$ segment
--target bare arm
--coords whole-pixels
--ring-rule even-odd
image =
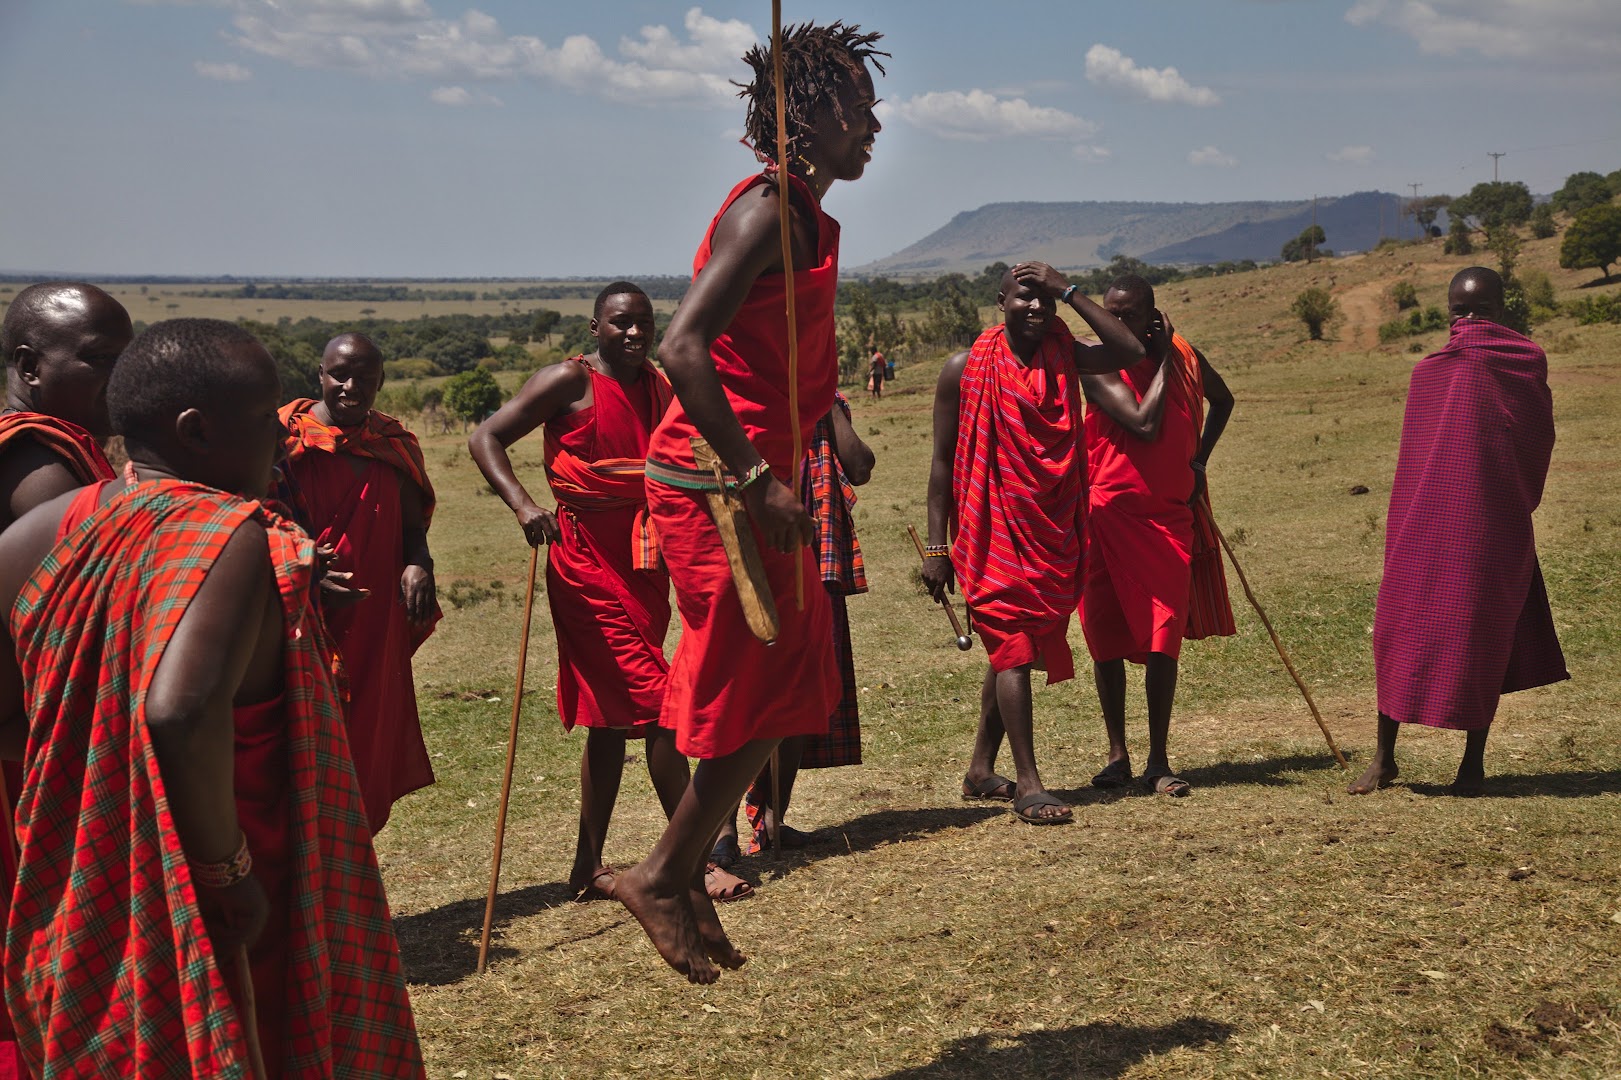
[[[1081,385],[1089,404],[1098,408],[1134,437],[1146,442],[1157,441],[1162,423],[1167,390],[1166,364],[1162,361],[1147,390],[1139,401],[1134,391],[1117,372],[1081,374]]]
[[[1204,394],[1209,406],[1206,413],[1206,419],[1196,460],[1205,464],[1223,433],[1234,408],[1235,399],[1228,385],[1200,351],[1195,349],[1200,368]]]
[[[32,438],[22,438],[0,458],[0,529],[6,528],[34,508],[59,496],[83,487],[84,483],[62,458]]]
[[[434,565],[428,545],[423,491],[412,481],[399,474],[402,535],[405,565],[400,582],[400,595],[410,621],[419,625],[432,621],[436,597],[436,590],[433,574]]]
[[[17,664],[15,642],[11,635],[10,616],[21,589],[55,544],[58,527],[72,496],[71,490],[35,508],[0,534],[0,758],[16,761],[23,759],[28,733],[22,674]]]
[[[955,513],[953,482],[954,459],[959,430],[960,383],[969,353],[961,352],[946,362],[938,379],[933,414],[933,448],[927,493],[928,520],[927,527],[928,545],[936,547],[948,544],[949,527]],[[922,574],[925,585],[936,599],[942,598],[945,592],[954,589],[954,576],[950,559],[925,558]]]
[[[1076,343],[1075,360],[1080,372],[1116,371],[1131,366],[1143,359],[1146,354],[1142,344],[1125,324],[1077,290],[1070,295],[1069,305],[1098,337],[1099,344]],[[1014,270],[1018,280],[1028,286],[1041,288],[1054,298],[1060,297],[1069,287],[1069,283],[1063,275],[1047,264],[1037,262],[1022,265]]]
[[[857,434],[850,419],[836,403],[829,413],[834,452],[840,467],[853,486],[861,486],[869,481],[876,459],[874,452]]]
[[[567,411],[590,392],[590,374],[580,364],[564,363],[541,369],[529,378],[517,394],[476,429],[468,441],[469,452],[492,488],[513,511],[528,542],[533,546],[558,540],[560,535],[554,514],[540,507],[516,477],[506,448]]]
[[[242,837],[234,793],[235,707],[240,694],[256,701],[281,674],[280,611],[264,528],[252,520],[238,527],[189,604],[164,651],[146,695],[145,716],[179,840],[187,859],[195,863],[220,863],[232,858]],[[262,929],[269,908],[261,886],[254,877],[222,890],[200,890],[199,899],[217,948],[224,950],[254,941]]]
[[[732,322],[756,280],[764,274],[782,271],[776,188],[762,185],[734,202],[717,225],[712,240],[712,256],[697,276],[666,332],[659,357],[687,415],[734,476],[742,476],[762,461],[728,403],[709,348]],[[744,499],[751,516],[768,544],[782,552],[812,541],[813,525],[798,496],[788,487],[794,477],[768,477],[744,490]],[[794,268],[808,267],[815,249],[814,235],[794,214]]]

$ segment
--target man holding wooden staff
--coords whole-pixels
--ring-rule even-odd
[[[963,798],[1010,800],[1020,819],[1037,826],[1071,821],[1074,812],[1043,787],[1033,751],[1031,670],[1040,666],[1050,684],[1073,678],[1074,664],[1065,633],[1080,594],[1086,472],[1080,437],[1082,419],[1078,372],[1112,371],[1142,360],[1145,349],[1128,328],[1043,263],[1022,263],[1006,271],[997,300],[1005,322],[982,333],[971,349],[948,360],[938,380],[934,409],[934,452],[928,487],[928,537],[922,579],[937,601],[958,581],[989,658],[973,755],[962,785]],[[1101,345],[1078,344],[1057,311],[1057,302],[1067,302],[1098,335]],[[993,771],[1005,733],[1017,775],[1011,782]]]
[[[695,258],[695,280],[666,335],[661,356],[677,398],[651,439],[646,473],[649,506],[675,590],[682,627],[661,717],[683,753],[701,760],[666,830],[646,860],[617,877],[615,894],[636,917],[666,962],[696,983],[710,983],[746,959],[728,940],[704,887],[704,869],[722,823],[783,736],[823,733],[840,692],[828,602],[810,548],[814,526],[794,486],[801,467],[794,450],[808,445],[813,427],[832,408],[838,373],[834,316],[839,226],[820,206],[831,183],[862,176],[879,129],[872,78],[866,64],[880,35],[835,23],[790,27],[780,36],[783,100],[776,99],[773,50],[755,47],[745,57],[755,76],[740,94],[749,101],[746,130],[761,156],[776,153],[780,113],[787,152],[777,155],[790,192],[791,244],[783,244],[778,177],[771,168],[736,185],[723,204]],[[741,493],[749,518],[739,540],[758,546],[765,590],[782,614],[780,630],[769,648],[751,633],[708,496],[720,484]],[[789,299],[797,303],[798,382],[794,384],[786,317]],[[699,449],[718,456],[724,475],[698,465]]]

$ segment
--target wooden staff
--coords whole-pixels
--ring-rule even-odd
[[[970,638],[965,632],[948,597],[943,592],[939,600],[949,619],[954,632],[957,647],[961,650],[966,651],[972,648],[972,642]],[[914,526],[907,524],[908,531],[917,549],[920,559],[926,563],[928,557],[923,544],[917,531]]]
[[[781,0],[772,0],[772,44],[775,103],[777,180],[779,203],[779,227],[784,276],[788,351],[788,397],[789,421],[793,437],[793,458],[795,474],[790,486],[803,499],[800,489],[800,475],[804,451],[800,428],[799,405],[797,320],[794,265],[792,251],[791,214],[785,102],[785,84]],[[805,611],[803,573],[795,578],[796,611]]]
[[[1213,530],[1239,578],[1247,599],[1260,618],[1285,666],[1304,698],[1334,757],[1342,769],[1349,769],[1348,763],[1338,748],[1312,697],[1310,690],[1298,672],[1266,613],[1255,596],[1244,572],[1229,542],[1216,524],[1208,499],[1208,492],[1202,492],[1201,496],[1204,508]]]
[[[485,973],[503,851],[505,827],[518,738],[519,721],[524,690],[525,673],[539,550],[538,546],[532,546],[518,660],[516,682],[501,797],[497,820],[490,881],[477,962],[477,973]]]
[[[250,1065],[255,1080],[266,1080],[267,1074],[257,1022],[255,993],[246,945],[239,945],[235,957],[235,965],[238,969],[239,985],[243,1006],[240,1017],[248,1046]]]

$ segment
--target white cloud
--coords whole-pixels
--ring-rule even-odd
[[[193,68],[199,76],[208,79],[226,82],[243,82],[252,79],[252,72],[244,66],[233,62],[214,62],[196,61]]]
[[[1326,159],[1332,162],[1344,164],[1364,165],[1372,162],[1376,155],[1372,147],[1365,145],[1348,145],[1325,155]]]
[[[969,141],[984,141],[1001,138],[1031,137],[1047,139],[1083,139],[1095,133],[1098,127],[1090,121],[1060,109],[1033,105],[1023,98],[1001,98],[980,88],[967,91],[936,91],[925,93],[895,104],[893,111],[914,125],[941,137]]]
[[[1358,0],[1346,11],[1345,20],[1355,26],[1384,25],[1414,37],[1423,53],[1449,55],[1472,51],[1492,58],[1539,58],[1567,63],[1581,57],[1621,58],[1621,6],[1610,0]]]
[[[1155,102],[1204,106],[1218,105],[1222,100],[1212,89],[1190,85],[1174,66],[1157,69],[1138,66],[1135,61],[1113,47],[1098,43],[1089,48],[1085,58],[1086,76],[1090,82]]]
[[[636,37],[623,37],[611,57],[594,38],[578,34],[550,44],[538,36],[508,33],[492,15],[470,8],[457,18],[436,16],[426,0],[214,0],[212,4],[234,12],[227,40],[248,52],[297,67],[343,70],[375,79],[431,80],[440,87],[431,97],[465,83],[528,79],[635,105],[688,104],[711,106],[728,104],[736,92],[728,80],[748,74],[740,56],[758,37],[744,20],[714,18],[695,6],[686,12],[681,33],[661,25],[643,26]],[[189,0],[146,0],[150,2],[185,3]]]
[[[1226,153],[1211,144],[1191,151],[1188,155],[1188,161],[1194,166],[1233,167],[1238,164],[1236,157]]]
[[[1091,163],[1106,160],[1113,156],[1109,148],[1084,144],[1074,146],[1072,156],[1080,161]]]
[[[434,89],[429,96],[432,101],[438,104],[454,107],[479,106],[500,106],[504,103],[498,98],[483,91],[470,91],[461,86],[443,86]]]

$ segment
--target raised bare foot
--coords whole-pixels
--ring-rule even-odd
[[[707,881],[701,880],[689,888],[689,899],[705,953],[711,960],[730,970],[740,969],[747,961],[747,957],[734,947],[726,934],[707,890]]]
[[[709,959],[705,940],[701,936],[689,889],[682,885],[670,891],[649,878],[640,864],[615,876],[615,896],[638,921],[659,953],[668,964],[696,984],[711,984],[719,978],[719,970]],[[708,917],[714,918],[712,906]]]
[[[1376,758],[1369,766],[1362,776],[1348,787],[1348,793],[1354,795],[1366,794],[1389,786],[1400,773],[1394,762],[1384,763]]]

